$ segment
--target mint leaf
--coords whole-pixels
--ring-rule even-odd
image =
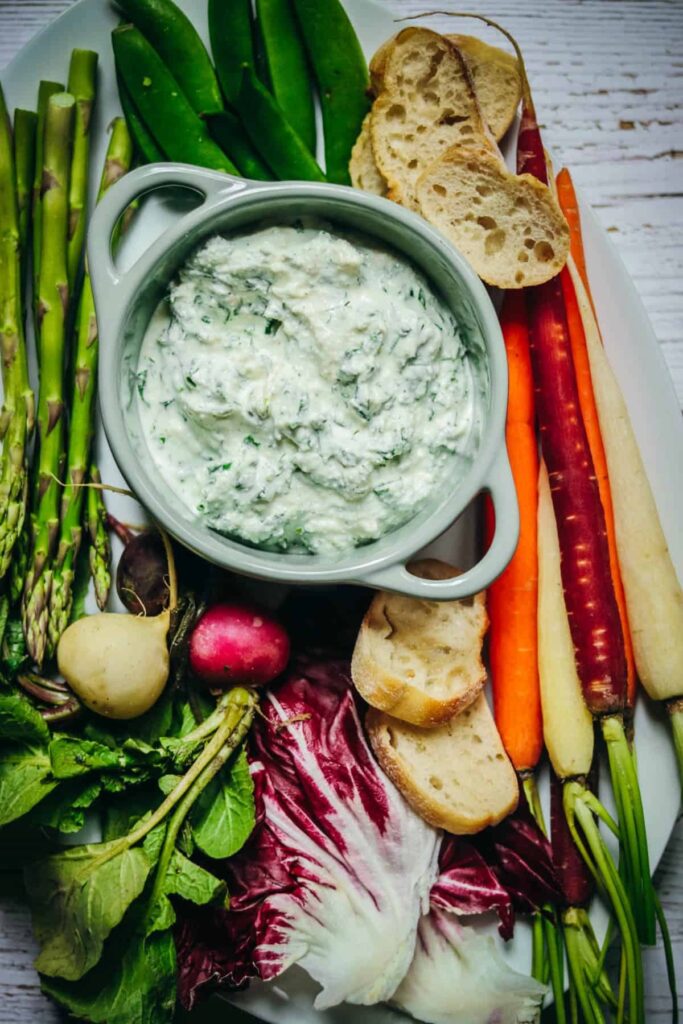
[[[232,763],[210,782],[199,796],[191,813],[192,832],[197,846],[208,856],[214,859],[225,859],[236,853],[244,844],[253,830],[255,821],[254,789],[245,751],[243,747]]]
[[[99,963],[76,983],[56,978],[41,978],[43,990],[62,1004],[75,1016],[99,1024],[172,1024],[176,1002],[176,954],[172,933],[168,931],[146,934],[146,906],[133,910],[105,944],[104,953]]]
[[[23,742],[39,744],[48,744],[50,737],[50,732],[44,720],[38,711],[24,695],[18,692],[0,692],[0,739],[15,742]]]
[[[41,948],[35,967],[42,973],[77,981],[99,961],[105,939],[119,922],[130,905],[142,892],[151,863],[142,848],[121,849],[121,840],[109,843],[74,847],[31,865],[25,871],[25,882],[32,914],[34,932]]]
[[[51,776],[50,761],[45,750],[38,747],[25,745],[9,745],[0,754],[0,827],[23,816],[48,795],[58,784]]]

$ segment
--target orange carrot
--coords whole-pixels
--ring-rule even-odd
[[[524,298],[521,292],[511,291],[506,294],[501,314],[501,323],[507,351],[509,372],[509,389],[506,440],[520,508],[520,539],[515,555],[505,571],[488,589],[488,611],[490,619],[490,654],[495,718],[508,755],[517,771],[528,772],[534,769],[540,757],[543,744],[537,657],[537,588],[538,578],[536,521],[537,507],[538,454],[534,425],[533,384]]]
[[[566,266],[561,273],[561,279],[566,308],[572,354],[579,396],[579,403],[594,467],[602,506],[604,511],[609,553],[609,559],[615,595],[624,638],[627,674],[627,706],[632,708],[635,700],[636,688],[636,673],[633,647],[628,622],[625,596],[618,559],[613,506],[606,459],[595,401],[583,323],[570,273]],[[568,208],[562,207],[569,224],[573,259],[582,278],[581,263],[577,263],[573,249],[579,248],[585,273],[585,265],[578,212],[570,174],[565,168],[558,177],[558,195],[562,206],[563,196],[572,195],[574,204]],[[560,189],[560,177],[565,181]]]
[[[570,252],[584,285],[594,311],[595,309],[589,283],[582,237],[581,223],[577,199],[570,172],[567,168],[562,168],[556,178],[557,197],[570,229]]]

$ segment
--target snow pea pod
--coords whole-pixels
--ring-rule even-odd
[[[273,180],[274,176],[253,145],[239,118],[230,111],[223,111],[208,118],[209,129],[214,139],[237,167],[240,173],[247,178],[266,181]]]
[[[369,106],[367,91],[369,84],[367,65],[359,42],[350,20],[339,0],[292,0],[317,84],[321,102],[325,142],[326,177],[330,181],[342,184],[350,184],[348,165],[352,149]]]
[[[282,110],[251,68],[244,67],[241,85],[236,102],[236,107],[252,143],[280,180],[305,180],[324,181],[325,177],[309,150],[284,115]]]
[[[205,47],[191,22],[172,0],[116,0],[117,4],[157,51],[182,89],[195,112],[200,115],[218,112],[224,107],[216,75]]]
[[[212,53],[221,87],[227,102],[233,104],[238,94],[241,82],[243,65],[254,68],[256,62],[254,32],[250,0],[209,0],[208,9],[209,33]]]
[[[315,109],[309,63],[294,11],[289,0],[256,0],[256,10],[258,29],[263,41],[265,61],[272,93],[290,123],[310,150],[315,154],[316,138]]]
[[[121,75],[117,70],[117,80],[120,103],[125,120],[136,150],[145,163],[159,162],[164,160],[164,155],[146,126],[135,106]]]
[[[156,51],[137,28],[131,25],[123,25],[111,32],[116,65],[136,108],[155,141],[167,158],[234,174],[238,173],[233,164],[210,137],[205,123],[195,112],[175,79]]]

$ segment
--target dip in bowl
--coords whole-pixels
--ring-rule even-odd
[[[485,290],[463,259],[426,221],[388,201],[343,187],[313,183],[256,184],[181,165],[157,165],[134,171],[110,191],[95,213],[89,239],[89,254],[101,335],[100,392],[105,431],[121,471],[148,510],[179,540],[221,566],[262,578],[304,583],[357,582],[441,600],[480,591],[502,570],[514,551],[518,527],[516,501],[504,444],[507,368],[497,317]],[[445,530],[482,488],[491,491],[496,507],[496,536],[480,564],[450,581],[421,580],[406,571],[405,561]],[[180,219],[123,275],[110,258],[110,234],[122,209],[138,194],[173,182],[204,193],[204,205]]]

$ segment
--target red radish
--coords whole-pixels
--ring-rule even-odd
[[[250,605],[231,603],[220,603],[209,608],[200,619],[191,636],[189,658],[190,664],[196,676],[212,687],[223,688],[238,684],[258,686],[268,684],[286,668],[291,648],[289,638],[281,624],[268,613]]]

